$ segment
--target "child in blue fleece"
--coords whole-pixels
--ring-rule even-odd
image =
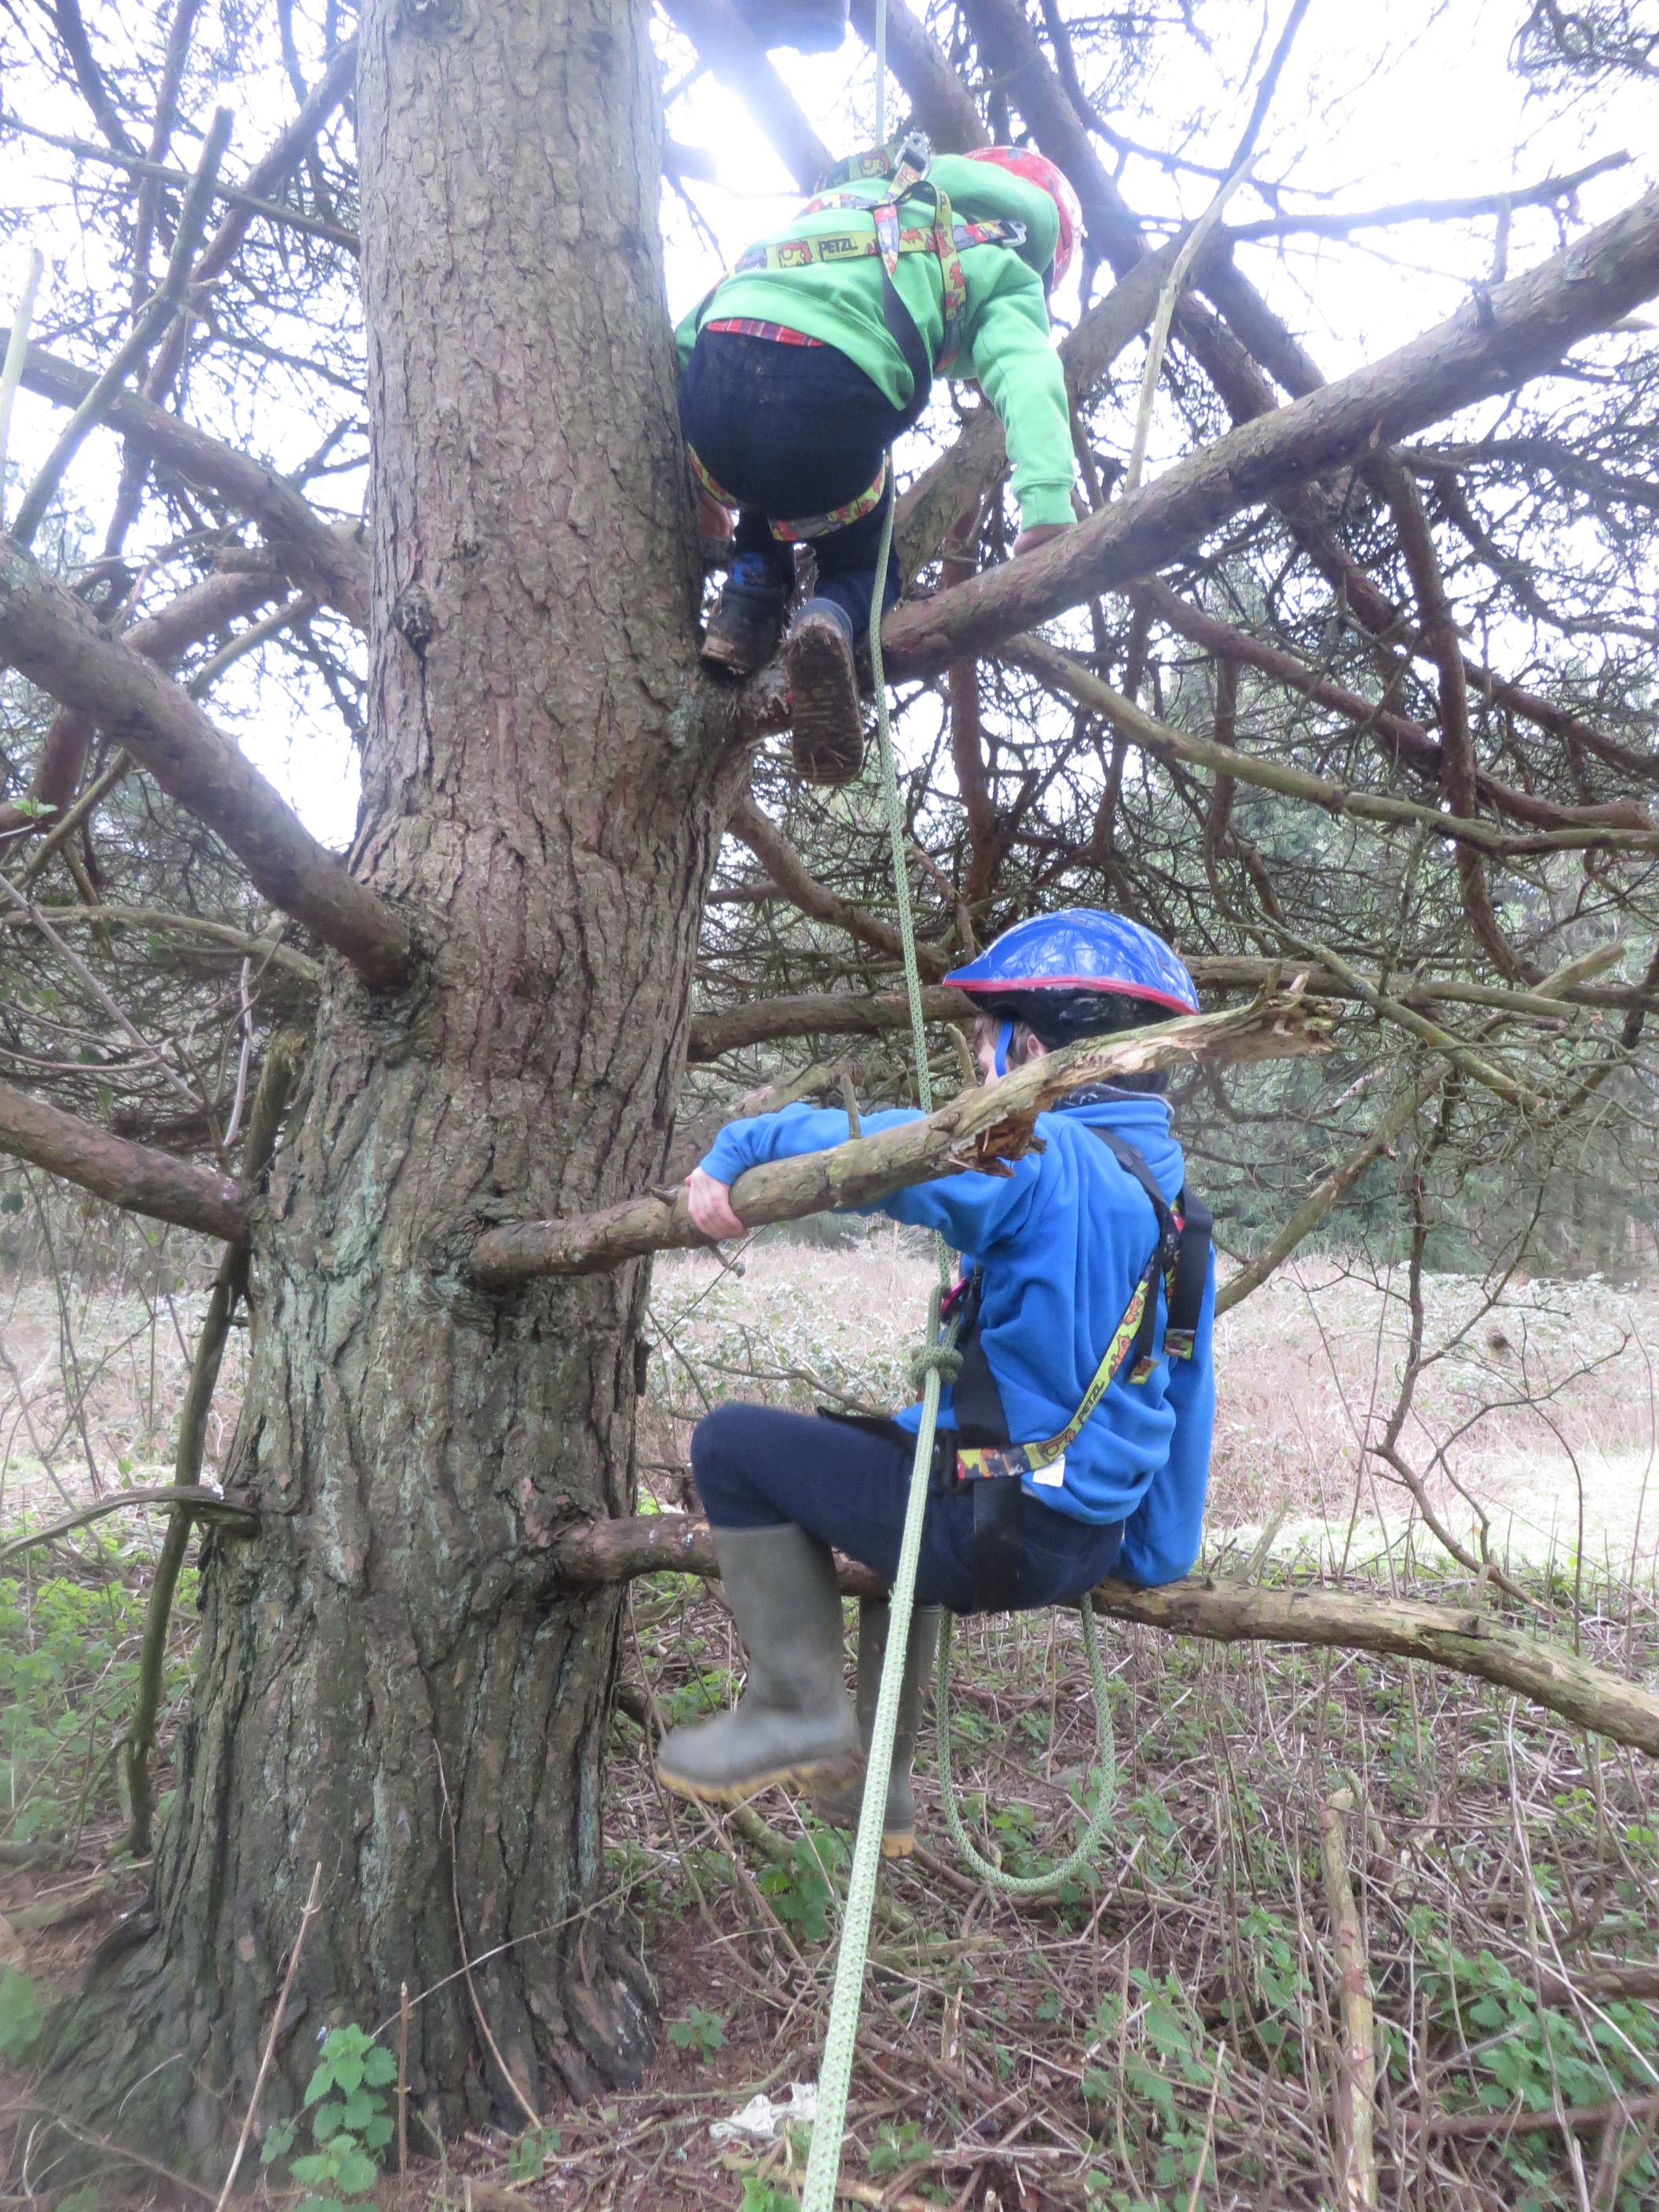
[[[942,1389],[933,1480],[924,1528],[888,1836],[896,1854],[915,1833],[908,1779],[918,1678],[943,1604],[956,1612],[1063,1602],[1112,1574],[1145,1585],[1179,1579],[1198,1557],[1216,1396],[1210,1348],[1215,1293],[1212,1256],[1200,1248],[1201,1283],[1188,1285],[1190,1343],[1168,1356],[1169,1295],[1156,1268],[1146,1329],[1062,1455],[1000,1484],[1000,1527],[987,1538],[988,1482],[957,1480],[957,1447],[1042,1444],[1072,1424],[1170,1224],[1185,1180],[1160,1077],[1076,1091],[1036,1121],[1042,1147],[1013,1163],[1006,1177],[968,1171],[895,1192],[879,1205],[892,1219],[939,1231],[964,1259],[963,1374]],[[919,1407],[862,1424],[728,1402],[703,1419],[692,1438],[693,1468],[722,1565],[751,1661],[750,1688],[736,1712],[668,1737],[659,1759],[664,1781],[694,1796],[745,1796],[769,1778],[811,1779],[812,1743],[784,1758],[789,1696],[825,1688],[809,1666],[777,1709],[752,1699],[757,1673],[768,1695],[769,1641],[802,1653],[799,1625],[814,1613],[839,1664],[840,1632],[831,1545],[890,1578],[896,1567]],[[978,1055],[988,1076],[1062,1043],[1197,1010],[1187,971],[1160,939],[1121,917],[1079,909],[1018,925],[951,981],[976,996]],[[847,1115],[796,1107],[726,1126],[687,1183],[693,1219],[714,1237],[742,1233],[729,1188],[748,1168],[845,1142]],[[743,1605],[751,1558],[783,1569],[783,1615],[770,1624],[758,1605],[751,1633]],[[884,1634],[884,1607],[861,1622],[859,1707],[866,1741]],[[856,1784],[817,1793],[830,1815],[856,1814]],[[868,1133],[915,1116],[886,1110],[862,1117]],[[830,1720],[836,1700],[823,1695],[815,1721]]]

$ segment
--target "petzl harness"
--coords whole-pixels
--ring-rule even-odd
[[[1158,1234],[1152,1251],[1075,1413],[1057,1434],[1038,1442],[1012,1443],[997,1385],[983,1347],[981,1326],[981,1274],[967,1278],[955,1294],[963,1316],[958,1343],[963,1363],[952,1392],[957,1425],[952,1487],[973,1485],[976,1610],[1006,1610],[1014,1605],[1022,1549],[1023,1484],[1028,1480],[1057,1486],[1065,1455],[1127,1362],[1130,1383],[1143,1383],[1153,1370],[1159,1280],[1165,1285],[1164,1357],[1191,1358],[1206,1281],[1212,1217],[1202,1203],[1183,1190],[1171,1208],[1140,1152],[1112,1132],[1091,1126],[1088,1132],[1107,1147],[1121,1168],[1138,1183],[1153,1207]]]
[[[959,349],[967,292],[959,253],[972,246],[992,244],[1017,248],[1025,241],[1026,227],[1013,220],[965,221],[955,218],[948,197],[927,179],[932,149],[924,134],[919,133],[848,159],[828,172],[800,212],[802,217],[842,210],[861,219],[846,232],[785,239],[752,246],[737,258],[729,275],[836,264],[879,257],[883,320],[912,379],[912,397],[900,413],[895,435],[912,428],[928,404],[934,376],[949,371]],[[895,281],[902,254],[934,254],[940,265],[944,327],[940,352],[933,357]],[[858,520],[878,507],[886,489],[890,464],[885,455],[876,480],[853,500],[823,515],[769,521],[771,535],[783,542],[811,540]],[[727,507],[740,504],[721,489],[688,447],[692,471],[705,490]],[[849,187],[870,179],[886,182],[890,190],[874,204]],[[932,210],[926,226],[904,222],[900,210],[917,202]],[[716,284],[698,310],[698,328],[720,287]]]

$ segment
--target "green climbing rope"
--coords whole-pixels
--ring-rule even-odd
[[[1098,1765],[1094,1797],[1075,1846],[1058,1865],[1038,1875],[1014,1876],[986,1858],[975,1846],[963,1821],[951,1773],[949,1662],[952,1622],[948,1612],[944,1617],[938,1650],[934,1723],[943,1808],[946,1825],[957,1853],[976,1877],[994,1891],[1016,1899],[1030,1900],[1053,1894],[1089,1867],[1111,1820],[1117,1780],[1108,1686],[1100,1648],[1097,1624],[1091,1600],[1085,1593],[1081,1601],[1085,1651],[1096,1705]]]
[[[923,1394],[900,1552],[890,1600],[890,1626],[866,1773],[819,2078],[817,2109],[803,2185],[802,2212],[834,2212],[876,1885],[889,1778],[930,1476],[941,1382],[959,1371],[955,1320],[940,1334],[941,1306],[951,1279],[951,1250],[939,1237],[939,1281],[932,1298],[927,1336],[913,1364],[921,1376]],[[957,1848],[981,1881],[1005,1895],[1030,1899],[1058,1887],[1092,1856],[1109,1820],[1116,1783],[1107,1691],[1093,1613],[1086,1596],[1082,1606],[1085,1648],[1097,1701],[1101,1767],[1095,1800],[1079,1844],[1060,1869],[1039,1877],[1012,1877],[983,1859],[969,1839],[953,1791],[949,1765],[948,1662],[951,1623],[947,1613],[939,1645],[936,1729],[947,1824]],[[885,802],[920,1106],[930,1113],[933,1098],[905,848],[904,820],[893,754],[880,632],[896,502],[889,461],[890,489],[878,557],[869,631],[881,775]],[[877,67],[878,111],[884,98],[884,8],[878,4]]]
[[[941,1303],[950,1280],[950,1252],[939,1238],[940,1279],[932,1297],[927,1340],[915,1358],[922,1375],[923,1395],[900,1553],[890,1600],[890,1627],[865,1774],[862,1802],[842,1927],[825,2044],[820,2065],[817,2108],[803,2185],[802,2212],[834,2212],[870,1927],[878,1872],[885,1803],[927,1494],[941,1381],[960,1366],[954,1346],[957,1322],[940,1333]],[[903,818],[892,753],[879,634],[893,525],[895,499],[889,496],[878,554],[869,634],[881,768],[886,799],[920,1103],[924,1112],[932,1111],[932,1094],[904,848]]]

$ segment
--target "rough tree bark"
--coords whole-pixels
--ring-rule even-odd
[[[255,1237],[252,1376],[227,1480],[259,1508],[258,1539],[210,1541],[203,1577],[201,1661],[148,1913],[115,1939],[55,2037],[59,2088],[106,2133],[216,2171],[242,2113],[314,1863],[323,1863],[324,1911],[307,1940],[261,2118],[295,2108],[323,2022],[377,2024],[416,1994],[409,2064],[416,2108],[442,2132],[632,2075],[649,2052],[649,1984],[594,1907],[602,1874],[599,1767],[616,1643],[617,1593],[560,1585],[551,1546],[572,1521],[629,1512],[642,1268],[486,1298],[462,1261],[490,1220],[589,1212],[662,1173],[682,1057],[702,891],[744,761],[700,749],[684,702],[694,661],[695,539],[677,435],[657,209],[659,118],[646,1],[575,0],[560,10],[370,0],[363,12],[358,112],[374,483],[371,710],[356,874],[410,919],[422,965],[402,994],[374,996],[337,956],[330,959],[313,1063]]]

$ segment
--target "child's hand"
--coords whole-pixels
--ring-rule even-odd
[[[1067,524],[1048,524],[1036,526],[1021,531],[1015,542],[1012,550],[1016,557],[1030,552],[1065,533],[1073,526]]]
[[[688,1210],[694,1224],[707,1237],[714,1241],[744,1235],[746,1227],[730,1206],[730,1184],[720,1182],[698,1167],[685,1178]]]

